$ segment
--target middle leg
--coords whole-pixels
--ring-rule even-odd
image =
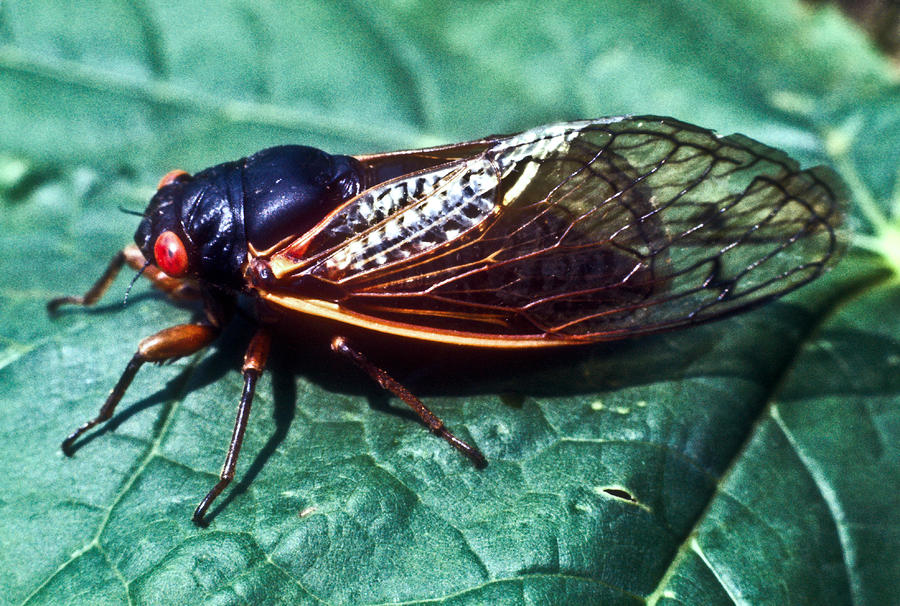
[[[192,521],[198,526],[206,525],[205,514],[212,503],[234,478],[236,466],[248,421],[257,380],[264,370],[270,348],[271,336],[266,328],[258,328],[245,353],[242,369],[244,385],[233,433],[227,454],[221,471],[219,480],[200,503],[193,514]]]

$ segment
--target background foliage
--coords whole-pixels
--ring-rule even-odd
[[[76,3],[6,1],[0,4],[0,462],[0,603],[446,603],[889,603],[900,583],[900,313],[900,292],[882,257],[855,248],[835,272],[788,300],[714,325],[566,354],[518,357],[431,351],[412,344],[382,346],[377,355],[457,431],[480,445],[492,463],[481,472],[414,422],[352,368],[330,357],[314,325],[291,347],[280,348],[261,383],[236,482],[216,505],[209,529],[193,528],[188,516],[219,472],[240,390],[239,360],[251,326],[239,320],[208,353],[140,373],[114,420],[68,460],[57,449],[63,435],[94,414],[142,336],[192,316],[139,283],[126,309],[119,304],[128,276],[121,277],[102,306],[47,319],[43,304],[53,296],[83,291],[133,232],[136,220],[115,208],[143,208],[159,176],[175,166],[195,170],[282,142],[306,143],[334,152],[359,153],[463,140],[552,121],[628,113],[670,115],[725,132],[740,132],[787,150],[805,163],[835,163],[857,171],[885,215],[898,163],[900,103],[895,73],[836,11],[806,9],[792,1],[438,2],[141,2],[95,1]],[[870,232],[866,219],[854,208],[850,231]]]

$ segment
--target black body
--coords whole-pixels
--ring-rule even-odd
[[[152,199],[135,234],[135,241],[147,260],[155,262],[153,251],[156,236],[164,231],[172,231],[180,237],[187,251],[192,276],[210,284],[236,291],[242,290],[244,284],[242,269],[247,261],[248,245],[261,252],[288,238],[304,234],[336,207],[366,187],[363,167],[351,156],[331,155],[314,148],[302,146],[281,146],[266,149],[246,158],[213,166],[191,176],[183,175],[158,190]]]

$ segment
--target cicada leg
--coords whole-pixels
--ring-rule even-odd
[[[142,340],[139,344],[136,352],[102,406],[97,416],[82,425],[68,436],[61,444],[61,448],[68,457],[73,454],[72,445],[82,434],[100,423],[109,419],[141,366],[146,362],[155,362],[160,363],[195,353],[210,344],[219,333],[220,329],[216,326],[204,323],[177,325],[163,330]]]
[[[136,245],[129,245],[114,255],[103,274],[90,288],[83,296],[66,296],[53,299],[47,303],[47,311],[52,314],[56,313],[60,306],[65,305],[91,306],[97,302],[109,288],[122,268],[126,263],[135,270],[143,271],[143,275],[158,289],[175,299],[197,299],[199,295],[195,285],[191,281],[170,277],[153,265],[148,265],[143,255]]]
[[[228,485],[233,480],[238,459],[248,421],[257,380],[264,370],[270,347],[271,337],[267,329],[259,328],[249,344],[245,354],[242,369],[244,384],[232,437],[220,475],[220,479],[203,499],[194,512],[192,520],[197,526],[205,526],[204,516],[210,505]]]
[[[109,419],[141,366],[146,362],[163,362],[195,353],[210,344],[219,333],[224,317],[221,307],[207,301],[207,321],[170,327],[140,341],[136,352],[102,406],[97,416],[85,423],[73,432],[61,444],[64,454],[71,456],[73,443],[89,429]],[[55,313],[61,305],[92,306],[102,297],[126,263],[136,270],[141,270],[154,286],[176,299],[195,298],[198,294],[195,285],[189,281],[169,277],[154,266],[148,264],[138,247],[130,244],[115,255],[101,276],[84,295],[61,297],[47,302],[48,313]]]
[[[384,389],[392,393],[406,403],[420,418],[432,433],[442,438],[460,452],[471,460],[476,467],[481,468],[487,466],[487,461],[479,449],[458,438],[446,428],[442,420],[438,417],[404,386],[392,377],[388,373],[371,362],[360,352],[351,347],[343,337],[337,337],[332,340],[331,345],[332,350],[348,358],[368,374]]]

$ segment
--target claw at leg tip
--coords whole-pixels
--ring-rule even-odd
[[[331,345],[331,349],[336,352],[338,352],[346,348],[347,346],[345,338],[340,336],[332,338]]]

